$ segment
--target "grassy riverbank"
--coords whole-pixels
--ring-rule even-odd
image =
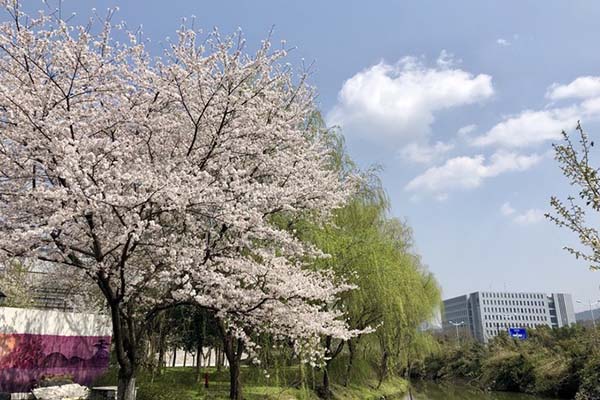
[[[440,382],[446,381],[463,380],[486,391],[517,392],[556,398],[584,400],[600,400],[600,355],[597,344],[600,337],[600,330],[586,329],[579,326],[565,328],[553,329],[545,327],[530,330],[528,340],[516,340],[503,333],[485,345],[474,341],[466,341],[459,344],[454,341],[442,342],[439,350],[418,363],[413,364],[411,372],[414,378]]]
[[[195,376],[195,368],[167,368],[163,375],[152,378],[151,374],[145,372],[139,373],[137,385],[139,389],[138,400],[224,400],[228,398],[229,383],[227,370],[217,371],[213,368],[208,369],[209,379],[209,389],[204,388],[204,382],[196,383]],[[317,400],[316,387],[311,384],[312,379],[304,379],[305,383],[298,379],[299,373],[298,369],[290,369],[284,376],[277,379],[267,378],[248,368],[243,368],[242,375],[244,398],[248,400]],[[400,378],[394,378],[384,381],[380,388],[376,388],[377,382],[373,381],[362,385],[351,384],[347,387],[336,384],[332,384],[332,392],[335,400],[348,400],[359,399],[364,400],[379,399],[383,397],[387,399],[401,398],[407,389],[407,382]],[[98,385],[116,385],[116,371],[111,371],[97,382]]]

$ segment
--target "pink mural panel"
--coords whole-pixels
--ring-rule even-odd
[[[27,391],[44,376],[71,375],[76,383],[89,385],[107,369],[109,361],[110,342],[111,336],[68,336],[25,334],[0,334],[0,391],[11,392]]]

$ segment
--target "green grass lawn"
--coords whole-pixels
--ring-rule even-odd
[[[204,389],[204,382],[196,383],[195,378],[195,369],[187,367],[166,368],[162,376],[155,376],[153,382],[150,374],[143,372],[138,374],[137,385],[139,389],[138,400],[222,400],[228,399],[229,387],[227,368],[219,372],[212,368],[208,369],[209,375],[209,389]],[[275,383],[274,379],[257,378],[257,374],[248,368],[243,368],[242,373],[244,400],[318,400],[317,396],[311,387],[305,387],[290,377],[298,375],[298,368],[290,369],[288,375],[279,379],[280,384]],[[374,389],[375,383],[363,385],[350,385],[346,387],[337,384],[332,385],[332,391],[336,400],[346,400],[357,399],[361,400],[380,399],[384,395],[386,399],[401,398],[407,387],[405,379],[393,378],[383,383],[379,389]],[[95,384],[97,385],[116,385],[116,371],[111,370]],[[287,382],[281,384],[282,380]]]

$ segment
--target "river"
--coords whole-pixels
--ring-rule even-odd
[[[412,394],[413,400],[552,400],[545,398],[518,393],[498,392],[484,392],[471,387],[458,384],[449,384],[419,383],[413,385]],[[406,396],[404,400],[410,400],[410,396]]]

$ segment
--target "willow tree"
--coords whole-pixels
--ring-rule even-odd
[[[324,365],[322,391],[324,396],[330,396],[331,368],[332,361],[345,350],[348,356],[345,368],[344,384],[348,385],[360,344],[368,337],[381,339],[379,363],[388,366],[390,357],[399,357],[396,344],[406,339],[407,335],[414,335],[419,324],[431,317],[439,301],[439,292],[435,280],[420,264],[419,259],[413,252],[411,230],[406,224],[389,216],[389,201],[375,170],[363,172],[359,189],[346,206],[335,211],[331,224],[320,225],[298,222],[292,226],[303,239],[313,243],[330,257],[316,261],[314,268],[334,270],[337,276],[346,277],[348,282],[357,286],[358,290],[342,293],[332,307],[343,311],[351,328],[362,331],[372,331],[370,335],[355,336],[346,340],[338,340],[328,335],[324,339],[328,359]],[[357,172],[344,150],[343,140],[334,134],[329,137],[337,152],[335,169],[342,175]]]
[[[424,350],[421,346],[426,345],[426,341],[421,340],[422,332],[418,329],[423,323],[431,320],[440,303],[440,293],[439,288],[432,274],[423,267],[419,257],[407,251],[405,246],[411,241],[410,231],[393,219],[391,224],[387,224],[388,233],[393,238],[404,238],[404,240],[390,240],[387,246],[391,246],[388,259],[393,261],[385,267],[389,270],[386,275],[387,283],[388,295],[392,300],[386,304],[387,308],[382,327],[374,334],[377,336],[380,354],[380,361],[377,371],[380,385],[391,372],[399,372],[402,367],[410,367],[411,357]]]

